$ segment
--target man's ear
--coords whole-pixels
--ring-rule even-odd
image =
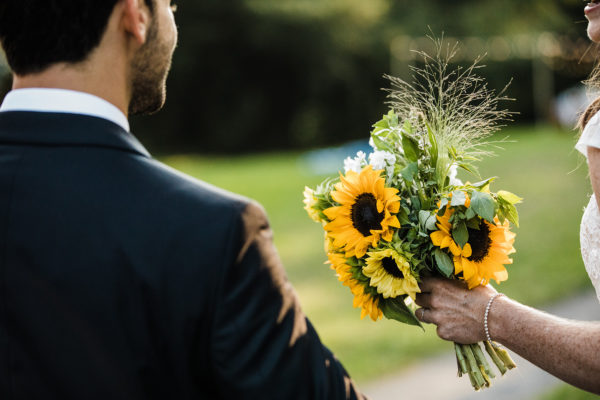
[[[122,6],[122,23],[125,30],[127,32],[134,37],[140,46],[146,42],[147,34],[151,19],[151,14],[149,8],[144,0],[121,0]]]

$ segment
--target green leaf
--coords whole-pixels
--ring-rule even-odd
[[[353,267],[359,267],[361,266],[360,263],[356,257],[351,257],[346,259],[346,264],[347,264]]]
[[[419,157],[419,151],[417,143],[411,138],[407,135],[403,133],[401,142],[405,156],[409,161],[416,162]]]
[[[451,277],[454,272],[454,265],[447,253],[438,248],[434,249],[434,256],[436,263],[438,271],[444,276],[448,278]]]
[[[507,219],[517,227],[519,227],[519,216],[516,207],[512,204],[506,204],[504,205],[505,209],[505,215]]]
[[[413,309],[406,304],[404,295],[396,298],[383,299],[379,304],[383,313],[386,318],[394,320],[411,325],[420,326],[424,331],[424,329],[421,323],[416,317]]]
[[[414,176],[418,173],[418,164],[415,162],[413,162],[409,164],[401,171],[402,178],[403,177],[406,181],[411,182],[414,180]]]
[[[491,223],[493,223],[495,212],[495,202],[491,195],[485,192],[473,191],[472,195],[470,208],[471,208],[481,217]]]
[[[464,163],[460,163],[459,162],[458,167],[468,172],[473,175],[478,176],[479,176],[479,171],[477,167],[471,164]]]
[[[401,207],[398,214],[397,215],[399,221],[401,225],[405,225],[410,223],[409,214],[405,209],[404,207]]]
[[[466,225],[464,221],[461,221],[453,228],[452,233],[453,238],[455,241],[461,248],[464,247],[467,242],[469,237],[468,232]]]
[[[466,210],[465,217],[468,220],[470,220],[476,216],[476,214],[474,210],[470,207]]]
[[[481,189],[487,186],[491,183],[496,179],[496,177],[492,177],[482,181],[470,184],[468,185],[479,189]]]
[[[425,225],[426,229],[430,231],[436,230],[436,227],[437,219],[435,215],[430,215]]]
[[[418,196],[412,196],[410,197],[411,201],[412,207],[417,210],[421,209],[421,203]]]
[[[430,124],[426,124],[428,136],[430,144],[430,148],[429,148],[432,166],[437,166],[438,156],[439,156],[438,151],[438,146],[436,137],[429,125]]]
[[[391,109],[385,117],[391,127],[395,127],[398,126],[398,115],[392,110]]]
[[[466,195],[463,191],[457,190],[453,192],[452,191],[452,195],[451,206],[455,207],[464,205],[466,201]]]
[[[420,210],[418,216],[419,214],[419,224],[424,227],[425,227],[426,223],[430,216],[430,214],[429,212],[424,210]]]
[[[404,121],[403,127],[403,131],[407,133],[407,134],[411,134],[414,132],[413,129],[413,128],[409,120],[408,119]]]
[[[372,136],[374,143],[378,150],[393,152],[393,147],[377,135],[372,135]]]
[[[480,228],[480,219],[474,216],[468,220],[466,224],[468,228],[476,230],[479,230]]]
[[[523,199],[514,194],[510,192],[501,190],[497,192],[497,196],[501,199],[513,205],[516,204],[521,203]]]

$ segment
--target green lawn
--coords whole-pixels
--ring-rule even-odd
[[[598,400],[599,396],[593,394],[576,388],[572,386],[565,384],[558,389],[551,391],[551,392],[539,397],[539,400]]]
[[[298,292],[305,311],[312,320],[323,340],[339,357],[354,377],[361,382],[398,370],[415,360],[451,346],[436,338],[434,329],[428,328],[426,334],[416,328],[389,321],[373,322],[367,319],[361,321],[359,309],[352,309],[352,298],[349,290],[338,283],[332,271],[324,264],[323,229],[310,220],[303,209],[302,192],[305,185],[315,186],[323,177],[309,175],[299,161],[301,154],[293,152],[226,158],[183,155],[165,157],[163,161],[178,169],[201,179],[258,200],[267,209],[275,234],[275,241],[291,280]],[[513,191],[526,199],[519,209],[521,216],[521,228],[517,230],[515,262],[509,269],[510,279],[498,288],[515,299],[534,306],[558,299],[574,292],[591,288],[579,255],[579,224],[583,208],[591,192],[587,177],[587,167],[573,149],[576,134],[551,128],[523,128],[503,130],[502,136],[508,135],[513,142],[504,144],[497,157],[485,161],[481,166],[483,176],[499,176],[492,189]]]

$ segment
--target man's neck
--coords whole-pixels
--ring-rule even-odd
[[[53,65],[40,73],[13,77],[13,89],[34,88],[51,88],[73,90],[88,93],[101,98],[109,102],[115,106],[127,116],[129,100],[127,86],[124,79],[120,81],[118,75],[114,73],[114,68],[90,68],[91,63],[85,63],[74,65],[61,63]]]

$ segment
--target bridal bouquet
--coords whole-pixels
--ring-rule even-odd
[[[507,191],[492,192],[491,185],[495,178],[480,179],[475,183],[464,183],[456,177],[459,169],[478,175],[474,162],[492,154],[483,140],[499,129],[499,123],[509,117],[510,112],[497,109],[498,102],[506,98],[489,90],[483,79],[475,74],[478,60],[468,68],[448,69],[448,62],[456,52],[456,47],[442,51],[441,41],[436,41],[437,54],[432,57],[422,52],[424,67],[416,68],[413,83],[391,77],[392,87],[389,92],[391,110],[374,125],[370,137],[372,152],[368,155],[362,152],[344,161],[344,173],[326,180],[315,189],[305,188],[305,208],[311,218],[324,226],[327,258],[338,278],[353,294],[355,307],[361,307],[361,318],[368,316],[375,321],[383,317],[414,325],[421,325],[415,314],[414,299],[422,276],[436,275],[465,281],[470,289],[494,280],[499,283],[509,278],[505,266],[511,263],[515,234],[510,231],[510,222],[518,227],[518,215],[515,205],[522,199]],[[489,386],[494,375],[479,344],[455,345],[460,375],[467,374],[476,390]],[[515,366],[507,352],[493,343],[484,342],[483,346],[502,374]]]

